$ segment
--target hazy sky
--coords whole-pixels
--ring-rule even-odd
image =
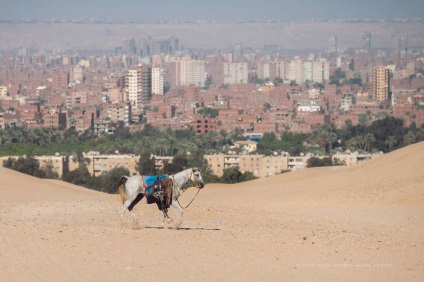
[[[266,19],[289,20],[318,19],[363,18],[384,18],[423,17],[424,5],[424,0],[210,0],[206,1],[202,0],[70,0],[0,0],[0,20],[26,19],[49,20],[55,18],[61,18],[74,19],[91,17],[141,21],[152,20],[197,20],[201,19],[214,20],[262,20]]]

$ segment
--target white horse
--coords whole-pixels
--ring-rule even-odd
[[[137,175],[129,177],[123,175],[117,184],[117,189],[122,199],[123,207],[121,217],[121,225],[124,225],[124,215],[127,210],[133,217],[135,226],[138,226],[138,218],[131,212],[135,205],[146,195],[144,177]],[[179,215],[179,219],[175,224],[174,228],[178,229],[182,223],[183,217],[183,209],[178,202],[178,198],[187,187],[185,187],[186,183],[190,180],[194,183],[194,185],[200,189],[204,187],[202,176],[198,168],[190,168],[170,176],[168,177],[172,179],[172,200],[171,205],[176,210]],[[164,213],[164,219],[163,226],[166,227],[166,218]]]

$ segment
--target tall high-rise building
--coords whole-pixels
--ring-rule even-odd
[[[211,64],[211,73],[212,81],[216,86],[227,85],[240,84],[244,84],[248,83],[248,64],[245,62],[231,62],[233,63],[225,62],[215,62]]]
[[[402,34],[397,37],[397,50],[399,55],[399,59],[405,60],[408,49],[408,36],[403,34]]]
[[[381,102],[385,101],[390,98],[389,97],[390,82],[389,77],[389,70],[384,68],[377,68],[373,70],[372,85],[372,89],[373,99],[374,101]]]
[[[186,58],[178,59],[170,63],[169,68],[169,82],[172,87],[177,86],[189,86],[191,85],[199,87],[205,87],[205,61],[199,60],[193,60],[188,57],[184,57]]]
[[[80,81],[78,82],[83,83],[83,68],[79,66],[75,66],[74,68],[73,66],[70,76],[70,81],[73,82]]]
[[[152,74],[151,67],[147,66],[139,66],[135,67],[131,67],[126,73],[125,80],[125,88],[127,99],[131,104],[135,108],[141,109],[145,106],[150,102],[152,90],[151,85]]]
[[[305,82],[305,72],[304,61],[298,58],[298,57],[293,60],[290,60],[287,64],[287,72],[286,76],[287,80],[291,81],[295,81],[298,85]]]
[[[324,83],[325,81],[329,81],[329,63],[326,59],[312,60],[302,60],[297,57],[295,59],[287,61],[259,62],[258,67],[258,78],[263,80],[266,79],[273,80],[278,77],[283,80],[294,81],[299,84],[304,83],[307,81],[320,83]]]
[[[303,77],[304,81],[300,83],[307,81],[319,83],[324,83],[325,81],[329,81],[329,62],[325,60],[318,60],[316,61],[305,61],[303,62],[304,68],[304,73]],[[294,80],[298,81],[298,78]]]
[[[329,52],[337,52],[338,48],[337,50],[337,36],[333,35],[331,35],[328,40],[328,44]]]
[[[69,84],[69,73],[65,71],[62,70],[52,73],[52,88],[53,90],[57,90],[65,88],[68,88]]]
[[[362,36],[362,49],[366,51],[370,51],[371,49],[371,33],[369,32],[364,32]]]
[[[155,67],[156,68],[152,68],[152,95],[163,95],[164,86],[163,77],[163,69]]]

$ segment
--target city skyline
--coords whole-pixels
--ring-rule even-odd
[[[288,0],[267,0],[263,1],[253,0],[249,1],[235,0],[230,1],[218,0],[211,2],[207,1],[182,0],[178,1],[166,0],[152,2],[125,0],[121,1],[101,0],[86,1],[78,0],[72,1],[56,0],[38,0],[29,2],[24,0],[18,0],[12,1],[0,0],[1,7],[0,14],[0,20],[21,20],[25,19],[44,20],[63,18],[70,19],[93,18],[109,19],[125,21],[175,21],[216,20],[226,20],[230,21],[245,20],[303,20],[314,19],[318,20],[327,19],[331,20],[342,19],[367,19],[420,18],[424,9],[424,2],[419,0],[398,1],[394,0],[384,1],[384,7],[381,1],[370,0],[372,1],[359,0],[354,2],[345,0],[336,1],[332,0],[317,1],[311,0],[296,1]]]

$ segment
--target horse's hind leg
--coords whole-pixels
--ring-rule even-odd
[[[124,225],[124,215],[127,210],[127,208],[128,207],[124,206],[121,213],[121,222],[120,220],[121,229]]]
[[[138,223],[138,219],[134,213],[132,211],[134,207],[144,196],[143,194],[138,194],[137,196],[127,200],[124,204],[123,210],[122,213],[122,223],[123,221],[124,214],[128,209],[128,212],[132,215],[133,219],[133,227],[134,229],[138,229],[139,227]]]

